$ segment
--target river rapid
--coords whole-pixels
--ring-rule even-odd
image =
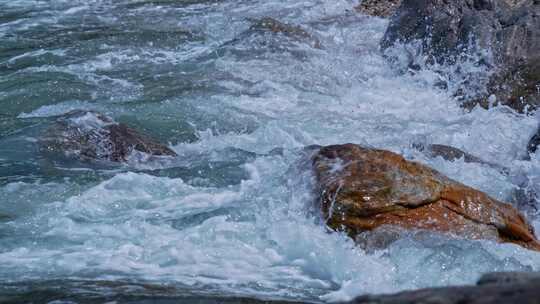
[[[413,236],[397,241],[384,250],[364,251],[343,234],[328,232],[312,208],[312,175],[301,163],[302,147],[314,144],[325,145],[351,142],[390,150],[435,168],[454,179],[477,188],[498,199],[508,201],[517,187],[540,180],[540,156],[525,160],[527,141],[537,128],[537,117],[516,113],[503,106],[465,112],[451,93],[458,80],[451,79],[447,90],[438,86],[440,76],[428,70],[406,74],[384,60],[378,46],[389,21],[355,12],[356,0],[85,0],[0,0],[0,296],[13,295],[30,302],[36,288],[54,295],[46,299],[70,299],[75,302],[119,293],[137,295],[188,295],[194,299],[240,297],[328,302],[346,300],[367,293],[384,293],[424,287],[474,283],[482,273],[507,270],[540,271],[540,254],[513,245],[433,236],[426,239]],[[92,164],[46,156],[38,150],[38,139],[56,117],[75,109],[97,110],[167,143],[179,157],[149,161],[133,156],[126,165]],[[512,169],[508,176],[487,165],[427,158],[411,146],[416,143],[448,144]],[[302,27],[309,35],[287,32],[276,33],[259,23],[267,17]],[[469,72],[482,74],[473,65],[463,67]],[[540,230],[540,221],[532,214],[531,221]]]

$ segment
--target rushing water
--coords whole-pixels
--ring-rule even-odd
[[[49,0],[0,0],[0,283],[0,294],[29,293],[28,286],[49,289],[50,300],[57,293],[78,302],[77,292],[95,295],[114,293],[207,296],[324,301],[346,300],[360,294],[474,282],[484,272],[500,270],[540,270],[540,255],[513,245],[432,237],[427,240],[412,236],[394,243],[388,249],[366,253],[341,233],[329,233],[311,210],[311,175],[299,164],[301,147],[312,144],[357,143],[391,150],[431,166],[460,181],[480,189],[501,200],[508,200],[514,189],[527,179],[534,182],[540,179],[540,157],[524,162],[526,141],[536,129],[536,117],[517,114],[504,107],[463,111],[450,92],[438,88],[439,76],[427,71],[414,74],[400,73],[385,61],[377,47],[389,21],[359,14],[353,10],[354,0]],[[177,159],[146,163],[133,159],[126,166],[94,165],[46,157],[38,152],[37,139],[57,116],[74,109],[98,110],[129,124],[168,144],[180,155]],[[449,144],[513,169],[509,177],[486,165],[427,158],[410,147],[415,142]],[[300,26],[310,34],[275,33],[256,23],[265,16]],[[268,153],[280,147],[284,153]]]

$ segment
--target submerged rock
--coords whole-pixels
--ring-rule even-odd
[[[540,250],[540,244],[536,238],[533,229],[519,212],[510,205],[498,201],[479,191],[459,183],[424,165],[408,161],[396,154],[388,151],[366,148],[351,144],[324,147],[314,153],[312,160],[320,196],[320,206],[327,224],[333,229],[347,232],[352,238],[365,231],[371,231],[383,226],[394,226],[406,229],[428,230],[453,234],[473,239],[487,239],[515,243],[530,249]]]
[[[362,0],[359,5],[355,7],[356,10],[362,13],[373,16],[384,17],[388,17],[392,15],[397,9],[401,3],[401,0]]]
[[[446,160],[450,161],[454,161],[458,159],[462,159],[468,163],[478,163],[482,164],[487,163],[480,158],[463,151],[457,148],[451,146],[439,144],[431,144],[427,145],[419,144],[413,144],[413,147],[422,152],[427,156],[433,158],[437,157],[441,157]]]
[[[319,40],[304,29],[300,26],[284,23],[270,17],[266,17],[258,20],[253,20],[253,24],[250,28],[251,31],[269,31],[276,34],[282,34],[286,36],[299,41],[303,41],[308,43],[315,48],[321,48],[321,44]]]
[[[463,94],[466,99],[463,104],[467,109],[479,104],[485,107],[501,103],[509,106],[520,112],[536,109],[540,102],[540,73],[538,68],[540,64],[540,3],[535,0],[530,1],[490,0],[486,1],[472,0],[457,0],[453,1],[435,0],[405,0],[394,15],[380,46],[384,51],[398,44],[415,45],[421,58],[426,58],[426,65],[453,65],[471,57],[475,66],[482,66],[493,73],[485,84],[485,92],[479,96],[469,96]],[[474,78],[463,82],[462,91],[468,91],[478,85]],[[409,65],[415,68],[420,68],[414,60],[415,55],[411,55]]]
[[[462,158],[465,163],[476,163],[488,166],[497,170],[503,174],[508,175],[510,171],[509,168],[484,160],[476,156],[454,147],[446,145],[438,144],[433,144],[425,145],[418,143],[414,143],[413,147],[427,156],[431,158],[441,157],[448,161],[454,161]]]
[[[176,156],[176,153],[166,146],[159,143],[131,128],[124,124],[115,122],[112,118],[100,113],[92,111],[75,110],[64,115],[57,119],[53,126],[47,130],[47,132],[40,142],[42,149],[49,152],[59,152],[68,155],[75,156],[84,161],[93,160],[102,160],[114,162],[125,162],[132,153],[137,151],[143,153],[154,156]]]

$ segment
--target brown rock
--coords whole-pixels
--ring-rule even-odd
[[[115,122],[112,118],[100,113],[92,111],[75,110],[59,117],[52,127],[48,129],[46,135],[39,141],[43,150],[49,152],[58,152],[69,155],[73,155],[85,161],[92,160],[103,160],[115,162],[125,162],[131,153],[135,151],[141,152],[155,156],[176,156],[177,154],[169,148],[144,135],[124,124]]]
[[[329,226],[336,230],[345,231],[354,236],[365,231],[370,231],[385,225],[396,226],[407,229],[422,229],[454,234],[473,239],[489,239],[515,243],[530,249],[540,250],[540,244],[536,238],[532,228],[518,211],[510,205],[498,201],[479,191],[459,183],[424,165],[406,160],[399,155],[388,151],[366,148],[352,144],[322,147],[313,157],[313,165],[316,175],[322,212]]]
[[[362,13],[373,16],[384,17],[389,17],[394,13],[401,3],[401,0],[363,0],[359,5],[355,7],[356,10]]]

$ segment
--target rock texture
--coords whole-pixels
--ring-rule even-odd
[[[540,244],[536,238],[532,228],[518,211],[511,206],[496,200],[479,191],[454,181],[434,170],[421,164],[407,161],[401,156],[388,151],[366,148],[352,144],[322,147],[314,154],[312,159],[320,198],[321,209],[326,222],[331,228],[348,232],[353,237],[365,231],[370,231],[383,226],[396,226],[402,228],[428,230],[454,234],[473,239],[488,239],[515,243],[530,249],[540,250]]]
[[[434,288],[403,292],[394,295],[364,296],[358,298],[350,302],[360,304],[366,303],[373,304],[483,304],[504,304],[511,303],[536,304],[540,303],[540,274],[536,273],[493,273],[484,276],[480,279],[476,286],[465,286],[438,288]]]
[[[441,157],[446,160],[450,161],[454,161],[458,159],[464,159],[465,162],[470,163],[479,163],[483,164],[487,162],[473,155],[451,146],[439,144],[433,144],[425,145],[419,144],[415,144],[412,146],[424,153],[427,156],[433,158],[437,157]]]
[[[523,213],[530,217],[536,217],[538,214],[538,209],[537,204],[539,197],[534,186],[534,181],[531,181],[525,174],[513,172],[510,168],[491,162],[483,160],[481,158],[451,146],[436,144],[422,145],[424,144],[416,143],[411,145],[425,155],[431,158],[441,157],[446,160],[453,161],[460,159],[467,163],[475,163],[488,166],[511,178],[513,183],[517,186],[513,191],[509,201]],[[537,134],[532,140],[540,141],[540,135]]]
[[[156,156],[176,156],[176,153],[169,148],[143,135],[124,124],[115,122],[112,118],[98,112],[77,110],[66,114],[57,119],[54,125],[48,129],[46,134],[40,141],[42,149],[48,152],[58,152],[69,155],[75,156],[85,161],[92,160],[102,160],[114,162],[125,162],[132,153],[136,151]]]
[[[540,2],[536,0],[524,0],[520,1],[510,0],[403,0],[402,4],[394,15],[381,44],[381,49],[386,50],[398,44],[416,45],[421,58],[426,58],[425,65],[452,65],[473,58],[474,64],[493,72],[486,84],[486,92],[477,97],[467,96],[463,106],[471,108],[477,104],[487,107],[491,104],[503,103],[521,112],[527,110],[534,110],[540,103]],[[478,83],[473,79],[464,81],[462,91],[473,88]],[[409,59],[411,68],[419,68],[412,55]],[[455,93],[461,95],[460,91]]]
[[[414,143],[413,147],[420,151],[425,155],[431,158],[441,157],[448,161],[454,161],[460,159],[467,163],[476,163],[488,166],[497,170],[503,174],[508,175],[510,171],[509,168],[484,160],[476,156],[454,147],[446,145],[440,144],[433,144],[425,145],[418,143]]]
[[[373,16],[384,17],[388,17],[392,15],[397,9],[401,3],[401,0],[362,0],[359,5],[355,7],[356,10],[362,13]]]

